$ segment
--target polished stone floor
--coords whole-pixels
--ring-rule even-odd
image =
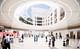
[[[25,37],[24,42],[18,42],[20,41],[16,38],[14,39],[14,43],[11,43],[11,49],[80,49],[80,48],[77,48],[77,45],[79,45],[78,42],[79,44],[78,40],[74,39],[76,40],[73,39],[70,39],[70,45],[69,46],[65,46],[64,48],[63,44],[63,40],[61,39],[56,39],[55,43],[55,47],[49,47],[48,45],[48,41],[46,44],[45,39],[46,38],[39,38],[38,42],[34,42],[34,40],[31,36],[31,38],[26,38]]]

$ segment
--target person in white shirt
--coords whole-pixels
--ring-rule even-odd
[[[6,49],[8,48],[9,49],[10,49],[10,38],[9,34],[6,34],[5,40],[6,40]]]

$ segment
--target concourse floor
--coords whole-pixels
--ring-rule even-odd
[[[24,42],[19,42],[19,41],[16,37],[14,40],[14,43],[11,43],[11,49],[80,49],[80,48],[77,48],[78,42],[78,40],[70,39],[70,45],[69,46],[65,46],[64,48],[63,44],[63,40],[61,39],[56,39],[55,43],[55,47],[49,47],[48,45],[48,41],[46,44],[45,39],[46,38],[40,38],[39,37],[38,42],[34,42],[34,39],[32,38],[26,38],[25,37]]]

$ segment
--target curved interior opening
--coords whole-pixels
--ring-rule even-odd
[[[15,16],[19,16],[18,20],[26,24],[37,26],[47,26],[52,25],[59,22],[61,20],[65,17],[65,10],[62,8],[64,7],[62,7],[58,4],[57,3],[53,3],[53,6],[51,6],[47,3],[43,3],[39,2],[41,3],[35,3],[30,5],[25,3],[26,4],[21,5],[17,8],[16,9],[14,15]]]

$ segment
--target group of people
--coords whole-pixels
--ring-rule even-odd
[[[62,39],[62,36],[60,32],[59,35],[59,39]],[[56,37],[54,38],[58,39],[58,33],[56,33]]]
[[[66,38],[63,42],[63,46],[68,46],[69,44],[69,34],[66,34]]]
[[[13,43],[13,37],[12,36],[14,35],[5,34],[7,35],[3,35],[1,43],[2,49],[11,49],[10,44],[12,41]]]
[[[46,43],[47,41],[50,48],[51,46],[54,47],[55,46],[55,42],[58,37],[57,36],[57,32],[54,37],[53,33],[52,35],[44,37],[46,38]],[[68,46],[69,44],[69,34],[67,34],[65,40],[63,40],[63,46]],[[59,35],[59,39],[62,39],[62,36],[60,32]],[[49,37],[49,41],[48,38],[48,37]]]
[[[34,35],[34,42],[37,42],[38,41],[39,35]]]
[[[24,34],[22,34],[19,38],[19,42],[24,42]]]
[[[55,38],[53,34],[49,39],[49,48],[51,45],[52,42],[52,47],[56,46],[55,45]]]

